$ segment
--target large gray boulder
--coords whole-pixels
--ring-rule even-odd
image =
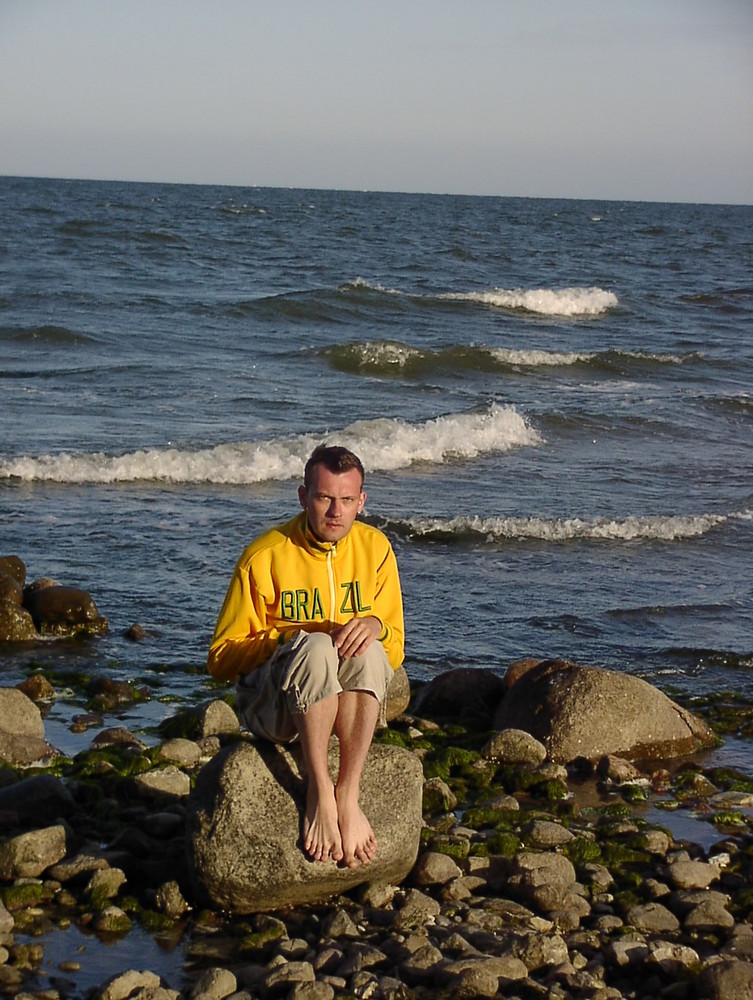
[[[527,731],[545,745],[549,759],[564,764],[582,756],[591,760],[606,754],[617,754],[633,758],[664,758],[690,753],[716,742],[715,734],[704,721],[675,703],[651,684],[633,675],[578,665],[560,660],[544,661],[522,674],[508,690],[495,715],[493,727],[500,730],[511,728]]]
[[[49,756],[59,753],[44,740],[44,723],[38,707],[24,694],[16,688],[0,688],[0,761],[21,765],[29,765]]]
[[[376,857],[370,865],[349,869],[329,862],[311,862],[300,847],[300,827],[304,804],[304,791],[298,747],[281,747],[261,741],[240,743],[220,753],[202,769],[188,802],[187,851],[189,868],[197,895],[211,906],[241,914],[322,901],[365,882],[398,883],[411,871],[417,857],[421,824],[423,772],[419,759],[403,748],[371,745],[361,781],[361,807],[370,820],[379,844]],[[339,763],[339,748],[334,740],[329,755],[330,773],[335,777]]]

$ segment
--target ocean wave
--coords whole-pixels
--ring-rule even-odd
[[[499,517],[460,516],[447,519],[418,517],[392,520],[381,526],[407,538],[430,541],[499,543],[513,541],[540,541],[550,543],[562,543],[579,540],[600,541],[649,541],[672,542],[701,536],[733,519],[750,519],[750,510],[726,515],[706,515],[630,516],[621,520],[602,518],[587,519],[575,518]]]
[[[524,349],[455,345],[439,349],[426,350],[399,341],[388,340],[350,342],[324,348],[323,353],[337,370],[380,375],[419,375],[423,372],[470,370],[475,371],[499,372],[586,365],[612,372],[663,365],[682,364],[702,359],[702,355],[695,352],[684,354],[654,354],[647,352],[617,350],[560,352],[537,349]]]
[[[507,289],[497,288],[487,291],[460,293],[448,293],[442,297],[450,300],[475,302],[506,310],[521,311],[550,316],[596,316],[607,312],[618,305],[617,296],[612,292],[596,287],[569,287],[560,289]]]
[[[27,456],[0,459],[0,480],[42,481],[103,484],[133,482],[247,484],[284,480],[302,475],[306,460],[315,446],[323,441],[345,445],[360,455],[367,472],[400,470],[420,462],[435,464],[541,444],[541,435],[513,408],[494,405],[481,412],[448,414],[413,425],[393,417],[358,421],[339,431],[318,436],[307,434],[269,441],[228,443],[205,449],[189,450],[175,448],[139,450],[116,456],[101,452]]]
[[[0,327],[0,341],[10,341],[22,344],[28,343],[56,345],[73,344],[77,345],[97,342],[93,336],[63,326],[51,325],[41,325],[26,327]]]

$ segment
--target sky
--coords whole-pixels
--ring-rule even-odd
[[[220,184],[523,196],[753,204],[753,0],[0,0],[0,174]]]

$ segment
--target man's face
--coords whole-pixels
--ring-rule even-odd
[[[308,489],[303,486],[299,487],[299,500],[308,517],[309,526],[320,540],[332,543],[338,542],[348,534],[358,514],[363,508],[367,494],[362,489],[361,476],[356,468],[343,473],[332,473],[324,466],[318,463],[311,471],[310,484]]]

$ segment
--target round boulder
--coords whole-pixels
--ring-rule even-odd
[[[379,847],[372,863],[352,869],[338,866],[334,861],[311,862],[299,844],[305,797],[298,746],[284,747],[261,742],[237,744],[218,754],[202,769],[188,801],[187,850],[190,872],[198,896],[217,908],[241,914],[319,902],[366,882],[398,883],[409,874],[417,857],[420,834],[423,775],[420,761],[406,749],[377,745],[370,747],[362,775],[360,803],[375,832]],[[329,752],[330,773],[335,777],[339,766],[339,748],[335,742]]]
[[[44,635],[69,636],[82,633],[89,634],[102,634],[108,630],[108,623],[106,618],[101,617],[93,600],[85,590],[57,585],[25,588],[24,603],[31,616],[38,631]]]
[[[717,742],[714,733],[704,721],[674,702],[651,684],[632,675],[591,667],[586,667],[560,660],[543,662],[524,673],[508,691],[495,716],[494,725],[496,729],[518,728],[527,731],[546,747],[548,757],[554,762],[567,763],[580,757],[595,760],[606,754],[618,754],[636,758],[663,758],[690,753]]]

